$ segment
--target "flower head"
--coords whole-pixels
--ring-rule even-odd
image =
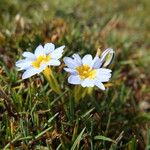
[[[71,84],[79,85],[79,84],[83,87],[91,87],[96,86],[102,90],[105,90],[105,86],[104,86],[103,82],[108,82],[111,77],[111,71],[110,69],[102,68],[103,67],[103,63],[106,65],[104,66],[108,65],[110,63],[110,59],[109,62],[107,60],[107,64],[104,61],[106,56],[106,55],[107,54],[103,53],[101,58],[97,57],[97,56],[93,59],[91,55],[89,54],[85,55],[82,59],[78,54],[75,54],[71,57],[73,58],[67,57],[66,57],[63,59],[67,67],[63,69],[66,71],[70,73],[70,75],[68,79],[68,82]]]
[[[34,53],[29,52],[25,52],[22,54],[25,58],[16,62],[16,66],[20,69],[18,70],[25,70],[25,71],[22,76],[22,79],[25,79],[30,77],[36,74],[38,74],[44,70],[48,66],[59,66],[60,64],[59,58],[63,57],[62,56],[63,50],[65,46],[61,46],[61,47],[55,49],[55,45],[51,43],[48,43],[44,45],[44,47],[41,45],[40,45],[36,48]]]
[[[102,65],[103,67],[107,67],[112,61],[114,57],[114,50],[111,48],[107,48],[101,55],[101,59]]]

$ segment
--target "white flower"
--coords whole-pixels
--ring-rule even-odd
[[[70,84],[79,85],[79,84],[83,87],[91,87],[96,86],[102,90],[105,90],[105,86],[104,86],[103,82],[108,82],[111,77],[111,69],[101,68],[104,62],[104,59],[106,56],[107,51],[108,53],[108,48],[106,52],[106,53],[103,53],[101,58],[97,57],[97,56],[93,59],[91,55],[89,54],[85,55],[81,60],[81,57],[77,54],[75,54],[71,57],[73,58],[68,57],[64,57],[64,59],[63,59],[67,67],[63,69],[66,71],[70,73],[70,75],[68,79],[68,81]],[[110,61],[106,64],[108,65],[110,62]]]
[[[30,77],[36,74],[38,74],[44,70],[47,66],[59,66],[60,64],[59,58],[63,57],[62,56],[63,50],[65,46],[62,46],[55,49],[55,45],[51,43],[48,43],[44,45],[44,47],[41,45],[40,45],[36,48],[34,53],[29,52],[25,52],[22,54],[25,59],[17,61],[16,64],[16,65],[19,69],[20,70],[25,70],[25,71],[22,76],[22,79],[25,79]]]

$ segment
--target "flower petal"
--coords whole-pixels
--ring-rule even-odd
[[[103,85],[104,84],[99,81],[95,81],[95,84],[99,89],[104,90],[105,90],[105,86]]]
[[[63,60],[65,64],[66,64],[68,68],[70,68],[74,69],[78,66],[72,58],[68,57],[64,57]]]
[[[36,48],[35,53],[36,57],[38,57],[40,55],[45,55],[45,53],[44,49],[42,45],[40,45]]]
[[[68,68],[64,68],[65,71],[70,73],[74,75],[78,73],[77,72],[75,69]]]
[[[82,59],[83,66],[84,65],[89,65],[91,68],[92,62],[92,56],[89,54],[85,55]]]
[[[37,69],[36,69],[32,67],[31,67],[25,71],[22,76],[22,79],[26,79],[38,73]]]
[[[99,57],[95,57],[93,60],[93,64],[92,67],[96,69],[100,68],[102,64],[101,59]]]
[[[75,62],[76,62],[78,66],[81,66],[82,65],[82,61],[81,57],[77,54],[73,54],[73,56],[71,57],[73,57]]]
[[[110,80],[111,76],[111,74],[106,74],[108,75],[105,74],[103,74],[97,77],[97,79],[101,82],[108,82]]]
[[[45,68],[49,65],[47,64],[43,64],[39,67],[41,68],[36,69],[35,67],[37,74],[38,74],[42,72],[44,69],[45,71]]]
[[[22,55],[27,58],[33,60],[37,59],[36,58],[34,54],[30,52],[24,52]]]
[[[47,64],[47,65],[54,66],[59,66],[61,64],[59,60],[53,59],[51,59]]]
[[[107,73],[111,73],[112,71],[112,70],[104,68],[102,68],[98,69],[98,72],[101,73],[106,74]]]
[[[80,79],[79,75],[70,75],[68,79],[68,82],[71,84],[75,84],[76,85],[81,83],[81,79]]]
[[[81,86],[86,87],[93,87],[94,85],[93,80],[86,78],[88,79],[86,79],[81,82]]]
[[[62,46],[58,48],[51,52],[51,57],[57,59],[61,58],[62,56],[63,50],[65,47],[66,46]]]
[[[100,68],[101,69],[97,69],[97,73],[96,77],[97,79],[95,80],[102,82],[108,82],[111,77],[111,70],[110,69]]]
[[[50,53],[55,49],[55,45],[52,43],[46,43],[44,46],[45,54],[49,54]]]
[[[19,69],[19,70],[23,70],[31,66],[32,61],[31,61],[24,59],[22,60],[20,60],[16,62],[16,67],[20,68]]]

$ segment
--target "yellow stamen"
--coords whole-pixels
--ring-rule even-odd
[[[81,79],[87,79],[85,78],[94,79],[96,76],[96,70],[91,68],[87,65],[82,65],[84,66],[80,66],[75,69],[78,71],[78,72]]]
[[[32,66],[35,68],[40,68],[41,65],[46,63],[51,59],[50,55],[45,56],[47,55],[41,55],[39,56],[38,56],[36,60],[33,62],[32,61]]]

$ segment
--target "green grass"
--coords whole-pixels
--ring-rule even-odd
[[[24,1],[18,0],[0,0],[0,85],[5,93],[5,98],[0,92],[0,149],[40,149],[49,149],[53,150],[57,149],[72,150],[76,149],[93,150],[105,149],[112,150],[123,150],[150,149],[150,103],[149,98],[150,94],[150,73],[149,69],[150,61],[150,22],[149,18],[150,10],[150,4],[149,0],[122,0],[118,1],[114,0],[93,0],[95,1],[79,0],[75,1],[71,0],[63,1],[59,0],[53,1],[33,0],[35,1],[28,0]],[[82,55],[89,53],[94,56],[98,48],[105,49],[111,46],[116,52],[114,62],[109,66],[113,71],[113,76],[111,80],[112,85],[104,92],[94,88],[92,95],[87,95],[81,100],[78,103],[74,101],[73,92],[74,86],[67,84],[67,75],[63,70],[61,65],[59,68],[54,68],[59,83],[63,91],[62,95],[58,95],[50,89],[42,74],[23,81],[21,79],[21,72],[16,71],[15,64],[16,60],[20,59],[23,51],[33,51],[35,47],[46,42],[54,42],[57,46],[66,45],[64,56],[69,56],[76,52]]]

